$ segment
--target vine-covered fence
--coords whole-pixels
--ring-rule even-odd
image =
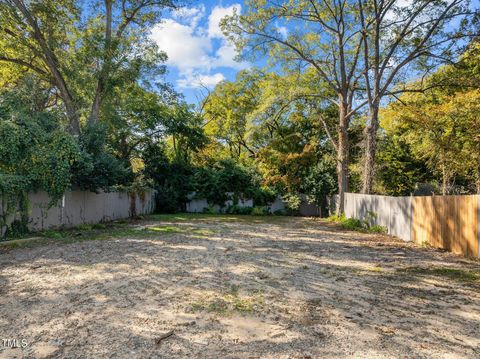
[[[345,216],[369,221],[387,228],[388,233],[407,241],[412,240],[417,243],[430,245],[437,248],[441,248],[470,257],[480,257],[480,195],[393,197],[347,193],[345,197]]]
[[[8,210],[0,205],[0,213],[7,214],[7,218],[3,221],[1,230],[3,235],[9,226],[15,221],[26,220],[28,229],[33,230],[42,230],[50,228],[65,227],[73,227],[82,224],[92,224],[130,217],[138,215],[152,213],[155,205],[154,194],[152,190],[131,193],[123,192],[101,192],[97,193],[86,191],[74,191],[66,192],[62,198],[55,204],[51,205],[50,198],[46,192],[33,192],[28,194],[28,205],[25,213]]]

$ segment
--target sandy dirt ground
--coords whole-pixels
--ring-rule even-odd
[[[0,251],[0,358],[342,358],[480,358],[480,263],[436,250],[418,247],[385,236],[343,231],[318,220],[304,218],[270,217],[158,216],[128,225],[117,236],[112,228],[101,239],[54,243]],[[10,348],[13,339],[17,340],[18,348]]]

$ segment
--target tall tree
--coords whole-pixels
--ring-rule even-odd
[[[203,106],[203,111],[206,122],[205,127],[206,134],[212,136],[218,140],[227,144],[231,154],[237,157],[241,156],[242,150],[247,151],[249,156],[254,156],[255,152],[248,145],[246,139],[248,116],[257,106],[259,99],[259,83],[261,76],[259,72],[255,71],[242,71],[237,74],[236,80],[233,82],[226,81],[219,83],[204,101]]]
[[[468,0],[437,1],[429,0],[406,2],[394,0],[358,0],[363,40],[363,59],[365,83],[365,89],[369,107],[368,122],[365,128],[365,151],[362,192],[367,194],[372,191],[377,143],[377,133],[379,126],[379,110],[384,97],[412,91],[418,92],[426,90],[425,81],[409,82],[416,87],[398,85],[407,78],[423,77],[441,63],[452,62],[460,55],[468,41],[474,34],[468,30],[469,18],[476,14],[476,10],[471,9]],[[429,86],[439,85],[430,81]]]
[[[392,104],[382,113],[383,120],[382,125],[388,133],[396,133],[411,146],[414,154],[419,158],[425,160],[430,167],[441,179],[441,193],[445,195],[451,193],[455,178],[470,178],[478,193],[480,189],[480,133],[478,129],[480,125],[480,93],[479,89],[459,93],[449,94],[437,89],[424,94],[408,93],[401,96],[401,101]],[[467,188],[468,193],[476,190]]]
[[[325,99],[338,106],[338,116],[336,138],[330,137],[336,153],[339,201],[337,211],[343,213],[344,194],[348,189],[348,151],[349,145],[348,130],[351,118],[367,103],[363,100],[357,101],[356,90],[362,78],[361,62],[359,60],[361,54],[363,38],[357,25],[360,21],[357,10],[347,1],[328,0],[264,1],[247,1],[247,12],[242,15],[236,13],[222,21],[222,27],[236,45],[239,52],[245,56],[249,54],[269,54],[276,64],[286,68],[303,70],[307,67],[315,70],[322,81],[328,84],[335,96]],[[324,97],[324,91],[320,83],[317,96]]]
[[[122,71],[128,66],[140,66],[141,60],[161,60],[165,59],[148,39],[148,27],[159,21],[163,9],[175,6],[175,0],[105,0],[99,4],[95,2],[87,3],[71,0],[35,0],[26,2],[22,0],[5,0],[0,3],[0,32],[3,38],[0,42],[0,60],[34,72],[39,76],[56,87],[65,107],[69,122],[69,131],[76,136],[80,133],[80,119],[83,113],[88,113],[88,122],[92,124],[98,122],[102,103]],[[84,106],[91,108],[85,111]]]

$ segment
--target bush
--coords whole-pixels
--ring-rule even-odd
[[[215,209],[213,205],[209,204],[209,206],[208,207],[204,207],[202,212],[206,214],[215,214],[218,212],[216,211],[215,210]]]
[[[356,230],[363,229],[362,221],[352,218],[345,218],[347,219],[343,219],[340,224],[341,224],[342,228],[344,228],[350,230]]]
[[[264,216],[269,214],[268,209],[266,206],[254,206],[251,212],[252,215],[257,216]]]
[[[231,214],[248,215],[252,213],[252,207],[248,206],[231,205],[227,207],[226,212],[226,213]]]
[[[326,218],[327,221],[340,223],[341,222],[346,219],[345,215],[343,214],[339,216],[337,213],[333,213],[333,214]]]
[[[273,215],[278,216],[284,216],[286,214],[284,210],[282,209],[277,209],[279,210],[275,210],[273,213]]]
[[[388,231],[386,227],[379,225],[373,225],[368,228],[368,231],[374,233],[379,233],[386,234]]]
[[[299,195],[297,194],[291,194],[289,193],[283,196],[283,200],[286,204],[288,211],[292,214],[297,213],[300,207],[301,203],[301,199]]]
[[[373,225],[369,224],[371,220],[376,218],[376,214],[369,211],[365,220],[361,220],[353,218],[347,218],[344,214],[340,215],[334,214],[327,218],[328,221],[339,223],[342,228],[350,230],[356,230],[365,231],[373,233],[387,233],[388,231],[386,227],[377,224]]]

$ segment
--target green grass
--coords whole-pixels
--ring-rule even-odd
[[[237,222],[260,223],[281,223],[284,219],[289,217],[275,216],[258,216],[252,215],[230,214],[220,214],[198,213],[180,213],[178,214],[157,214],[151,215],[146,217],[146,219],[152,221],[179,222],[183,222],[188,221],[190,222],[211,220],[225,222]]]
[[[457,281],[467,283],[480,283],[480,272],[471,270],[446,267],[430,267],[426,268],[422,267],[409,267],[399,270],[399,271],[407,273],[411,273],[417,275],[426,275],[438,277],[446,278]]]
[[[326,219],[327,221],[336,223],[342,228],[348,230],[363,232],[370,233],[380,233],[382,234],[387,233],[387,228],[383,226],[379,225],[372,225],[370,226],[367,222],[369,221],[363,221],[358,219],[352,218],[348,218],[344,215],[339,216],[335,214]]]
[[[159,225],[161,226],[147,227],[143,230],[160,233],[167,233],[175,234],[173,233],[191,234],[199,236],[206,236],[213,235],[215,232],[209,229],[198,228],[190,227],[184,227],[168,225]]]
[[[83,224],[76,227],[68,229],[50,230],[29,233],[21,237],[13,238],[8,240],[0,241],[0,250],[6,250],[16,248],[28,248],[40,245],[80,242],[87,240],[104,240],[121,238],[125,237],[134,238],[154,238],[165,235],[180,234],[190,235],[198,237],[207,237],[215,234],[214,230],[195,227],[195,222],[209,221],[228,222],[238,222],[247,224],[266,223],[280,223],[284,221],[284,217],[272,216],[230,215],[226,214],[183,214],[155,214],[146,216],[144,224],[149,225],[149,222],[159,222],[158,225],[150,226],[140,230],[133,225],[143,224],[137,220],[124,219],[106,223],[92,224]],[[191,225],[181,225],[190,221]]]
[[[191,306],[192,310],[196,312],[204,311],[221,315],[229,315],[235,312],[244,313],[250,313],[261,309],[264,304],[263,294],[257,293],[253,293],[250,295],[241,296],[239,292],[240,288],[233,284],[226,293],[220,294],[212,298],[203,298],[192,303]]]
[[[27,237],[15,238],[10,240],[0,241],[0,250],[7,250],[17,248],[29,248],[41,245],[56,244],[65,244],[90,240],[103,240],[127,238],[160,238],[167,235],[178,234],[192,235],[198,237],[206,237],[215,234],[213,230],[189,226],[164,225],[160,224],[156,226],[146,227],[141,230],[133,225],[139,225],[139,221],[125,220],[91,225],[81,225],[73,228],[60,230],[49,230],[29,233]],[[152,219],[163,221],[157,216],[152,216]],[[179,218],[186,218],[187,216]]]

